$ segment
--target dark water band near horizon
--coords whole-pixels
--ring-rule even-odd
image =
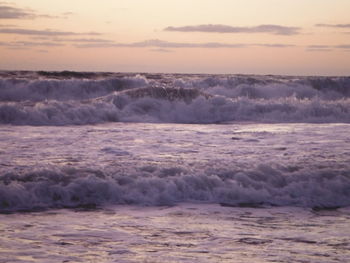
[[[204,75],[59,72],[8,72],[0,72],[0,262],[348,262],[350,258],[350,77],[311,77],[236,75]]]

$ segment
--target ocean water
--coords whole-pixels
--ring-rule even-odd
[[[0,262],[349,262],[350,256],[350,77],[299,77],[240,75],[201,75],[59,72],[8,72],[0,72]]]

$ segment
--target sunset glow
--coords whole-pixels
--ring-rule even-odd
[[[350,22],[349,18],[350,0],[312,0],[308,1],[294,0],[193,0],[189,1],[133,0],[109,0],[97,1],[93,0],[57,1],[35,0],[15,0],[11,1],[0,1],[0,70],[59,70],[137,72],[221,73],[274,74],[301,75],[346,75],[350,73]]]

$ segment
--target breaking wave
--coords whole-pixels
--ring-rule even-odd
[[[238,121],[277,122],[350,122],[350,77],[294,77],[270,76],[214,75],[180,75],[162,74],[154,75],[146,74],[140,75],[120,74],[116,75],[110,74],[104,75],[66,72],[60,73],[37,73],[33,72],[24,76],[19,73],[0,78],[0,123],[18,125],[77,125],[119,121],[124,122],[214,123]]]
[[[85,206],[91,207],[112,204],[161,205],[171,205],[181,202],[197,202],[218,203],[233,206],[295,206],[319,208],[330,208],[350,206],[350,183],[349,170],[336,171],[330,170],[301,169],[263,164],[247,170],[216,170],[211,169],[194,172],[181,167],[174,167],[164,168],[153,166],[142,167],[126,173],[124,171],[106,172],[98,170],[68,168],[35,170],[21,174],[9,173],[1,176],[0,191],[0,212],[55,208],[71,208]]]

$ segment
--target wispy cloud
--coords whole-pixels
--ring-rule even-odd
[[[328,45],[310,45],[306,46],[306,51],[313,52],[328,52],[333,50],[333,47]]]
[[[232,43],[207,42],[203,43],[177,42],[172,42],[155,39],[148,40],[139,42],[127,43],[96,43],[78,44],[74,45],[79,48],[98,48],[129,47],[140,48],[151,47],[164,49],[175,48],[241,48],[255,46],[271,47],[282,48],[288,47],[292,47],[295,45],[275,44],[260,44]]]
[[[15,42],[11,42],[10,44],[18,46],[33,47],[53,47],[64,46],[64,44],[53,42],[40,42],[22,41],[17,41]]]
[[[321,27],[336,28],[350,28],[350,24],[318,24],[314,25],[317,27]]]
[[[57,16],[53,16],[45,14],[40,14],[30,9],[17,7],[4,2],[0,2],[0,19],[33,19],[41,17],[44,18],[58,18]]]
[[[171,53],[175,51],[167,49],[161,48],[156,48],[154,49],[150,49],[150,51],[154,52],[167,53]]]
[[[61,14],[66,15],[74,15],[76,13],[72,12],[64,12]]]
[[[283,48],[292,47],[296,47],[296,45],[288,44],[252,44],[252,46],[268,47],[273,48]]]
[[[208,42],[207,43],[175,42],[165,41],[157,39],[153,39],[144,41],[128,43],[115,43],[117,42],[106,43],[100,42],[102,43],[79,43],[72,45],[78,48],[117,48],[121,47],[138,48],[152,48],[151,51],[158,52],[170,52],[174,49],[187,48],[205,48],[209,49],[228,48],[252,48],[256,47],[275,48],[293,48],[297,47],[301,48],[305,48],[306,51],[319,51],[346,50],[350,50],[350,45],[346,44],[338,45],[323,45],[319,44],[302,46],[302,45],[285,44],[275,43],[230,43]]]
[[[18,27],[16,25],[12,24],[0,24],[0,28],[7,28],[12,27],[10,28]]]
[[[46,36],[68,36],[87,35],[96,36],[101,35],[101,33],[93,32],[82,32],[84,33],[64,31],[52,30],[48,29],[42,30],[29,29],[15,28],[0,28],[0,34],[7,34],[26,35]]]
[[[337,45],[334,47],[341,49],[350,49],[350,44],[345,44],[341,45]]]
[[[314,49],[324,49],[331,48],[334,46],[326,45],[308,45],[307,48]]]
[[[176,27],[170,26],[165,28],[164,31],[179,32],[194,32],[217,33],[266,33],[278,35],[294,35],[299,34],[301,29],[298,27],[290,27],[278,25],[261,25],[250,27],[241,27],[233,26],[218,24],[207,24],[205,25],[200,25],[188,26]]]
[[[306,46],[306,51],[317,51],[321,52],[322,51],[326,52],[336,50],[350,50],[350,44],[344,44],[342,45],[310,45]]]
[[[49,41],[56,42],[75,43],[100,43],[104,44],[113,43],[115,42],[113,40],[98,38],[69,38],[70,36],[64,37],[66,36],[58,37],[52,36],[54,37],[48,36],[32,36],[31,39],[37,41]]]
[[[25,41],[15,41],[13,42],[0,42],[0,46],[4,46],[8,48],[15,49],[13,48],[19,49],[37,47],[54,47],[65,46],[65,45],[61,43],[51,42],[42,41],[44,42]]]
[[[309,52],[329,52],[334,50],[332,49],[317,49],[315,48],[311,49],[307,48],[306,51]]]
[[[63,12],[62,15],[65,16],[71,16],[75,14],[76,13],[70,12]]]
[[[110,43],[114,43],[114,41],[106,39],[96,38],[79,38],[69,39],[62,38],[58,39],[53,39],[53,41],[64,42],[82,43],[105,43],[103,44]]]
[[[0,19],[32,19],[36,17],[36,16],[32,10],[19,8],[13,6],[9,6],[8,4],[1,2],[0,3]]]
[[[203,43],[192,43],[176,42],[172,42],[164,41],[157,39],[150,39],[152,40],[140,41],[142,42],[124,43],[101,43],[81,44],[77,44],[76,47],[81,48],[87,48],[110,47],[137,47],[141,48],[146,47],[169,48],[226,48],[236,48],[243,47],[246,45],[244,44],[230,44],[213,42]]]
[[[60,47],[65,45],[61,43],[47,42],[42,42],[22,41],[15,41],[13,42],[0,42],[0,46],[1,46],[9,50],[29,50],[41,53],[48,53],[48,49],[47,51],[46,48],[50,49],[51,48]]]

